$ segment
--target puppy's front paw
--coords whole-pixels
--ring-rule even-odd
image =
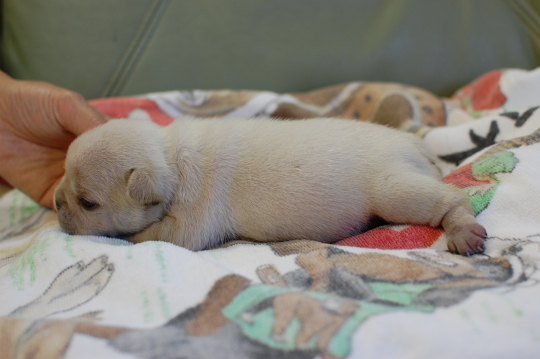
[[[486,229],[478,223],[468,223],[470,224],[458,225],[451,229],[446,231],[449,252],[457,253],[468,256],[476,253],[480,253],[484,251],[484,242],[487,235]]]

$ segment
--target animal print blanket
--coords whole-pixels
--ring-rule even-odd
[[[234,242],[208,251],[194,252],[163,242],[147,242],[135,245],[113,238],[68,235],[59,231],[54,212],[40,207],[16,189],[0,198],[0,358],[250,358],[534,358],[540,353],[540,136],[540,69],[532,71],[506,70],[490,72],[460,90],[451,99],[441,99],[422,89],[391,83],[349,83],[302,93],[283,94],[248,91],[181,91],[149,94],[143,96],[92,100],[91,104],[111,117],[147,117],[163,125],[182,113],[194,116],[275,116],[288,119],[323,116],[333,116],[382,123],[413,132],[424,139],[437,155],[446,180],[467,192],[479,222],[488,229],[485,254],[466,257],[447,253],[442,229],[407,225],[385,225],[332,245],[302,240],[265,244]]]

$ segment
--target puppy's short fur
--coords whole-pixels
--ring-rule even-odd
[[[365,230],[370,219],[377,216],[389,222],[442,225],[446,231],[449,250],[465,254],[482,251],[485,229],[476,222],[466,195],[455,187],[441,183],[431,155],[420,140],[412,135],[374,124],[336,119],[318,119],[287,121],[260,119],[213,119],[199,120],[181,118],[164,128],[145,120],[113,120],[80,136],[69,148],[66,163],[66,174],[54,194],[61,227],[70,234],[101,235],[125,238],[131,241],[163,240],[194,250],[200,250],[217,245],[230,238],[246,238],[263,242],[296,239],[310,239],[325,242],[334,242]]]

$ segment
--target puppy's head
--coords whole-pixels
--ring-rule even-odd
[[[167,161],[165,139],[159,126],[148,121],[132,120],[113,120],[82,135],[73,142],[68,150],[65,167],[66,173],[55,192],[55,203],[61,228],[69,234],[94,235],[104,235],[114,237],[126,237],[142,230],[152,223],[160,219],[173,196],[177,179],[173,166]]]

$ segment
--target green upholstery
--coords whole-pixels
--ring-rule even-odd
[[[536,0],[338,0],[202,0],[192,1],[170,0],[2,0],[2,69],[16,78],[44,80],[79,92],[88,98],[135,94],[176,89],[258,89],[282,92],[303,91],[337,83],[359,80],[394,81],[418,86],[446,96],[463,84],[492,69],[510,67],[531,69],[540,65],[540,2]]]

